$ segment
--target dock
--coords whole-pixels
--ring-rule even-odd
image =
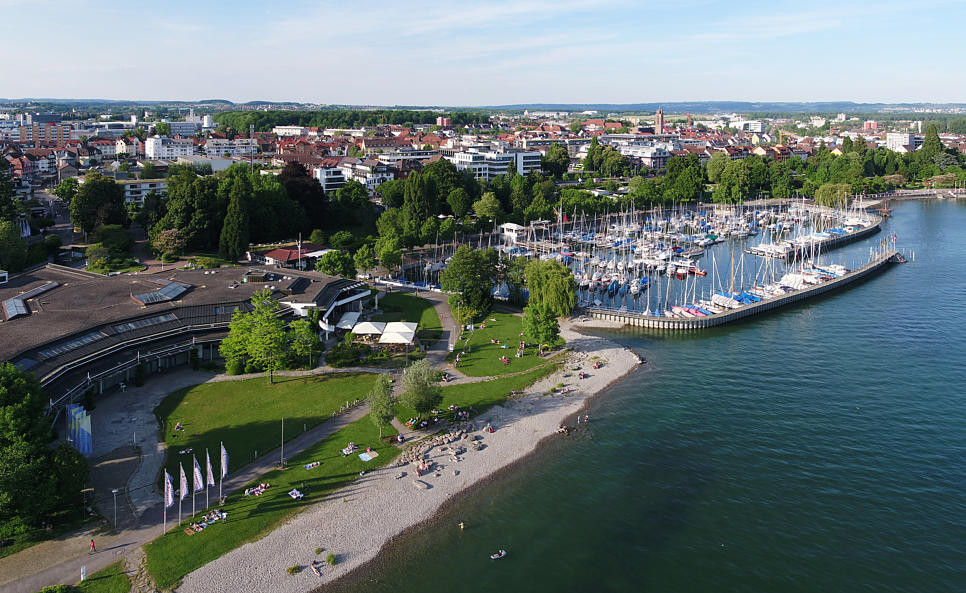
[[[817,241],[794,243],[788,241],[778,244],[772,244],[768,247],[754,246],[746,249],[746,253],[758,256],[782,259],[794,259],[808,255],[809,251],[816,250],[824,253],[830,250],[860,239],[867,237],[880,231],[883,217],[874,214],[872,223],[868,226],[843,235],[833,236]]]
[[[902,253],[894,248],[879,253],[867,264],[840,277],[788,294],[767,298],[758,302],[703,317],[683,318],[675,318],[648,316],[638,313],[621,312],[590,307],[583,311],[592,318],[621,323],[628,326],[671,331],[695,331],[719,326],[762,314],[816,297],[829,292],[843,288],[850,284],[876,274],[895,263],[902,263],[906,261]]]

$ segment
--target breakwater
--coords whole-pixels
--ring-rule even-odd
[[[845,234],[832,236],[815,241],[785,242],[787,249],[781,250],[769,250],[758,247],[752,247],[746,250],[747,253],[764,257],[771,257],[789,259],[799,259],[807,256],[810,252],[817,251],[822,253],[872,235],[880,231],[883,217],[875,215],[870,225]],[[830,211],[832,209],[824,209]]]
[[[715,327],[758,315],[832,291],[879,272],[891,264],[904,262],[906,260],[898,250],[890,249],[875,255],[871,261],[862,267],[825,282],[784,295],[768,298],[758,302],[704,317],[682,318],[656,317],[635,313],[586,308],[585,313],[593,318],[617,322],[630,326],[671,331],[694,331]]]

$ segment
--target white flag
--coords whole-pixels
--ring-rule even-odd
[[[188,484],[186,476],[183,467],[182,463],[179,463],[180,477],[180,500],[184,500],[186,498],[188,491]]]
[[[228,472],[228,454],[222,442],[221,447],[221,476],[222,478],[226,476]]]
[[[198,492],[204,489],[204,481],[201,470],[200,466],[195,456],[193,454],[193,470],[194,492]]]
[[[164,504],[165,508],[170,508],[174,503],[174,493],[172,481],[172,478],[169,473],[165,470],[164,495]]]
[[[215,481],[212,468],[210,456],[206,448],[206,468],[207,486],[215,486]]]

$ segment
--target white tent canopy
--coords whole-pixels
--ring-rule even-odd
[[[389,332],[387,331],[381,335],[378,343],[383,344],[411,344],[415,337],[415,332]]]
[[[415,333],[419,324],[412,322],[389,322],[385,324],[384,333]]]
[[[352,333],[359,335],[381,335],[384,331],[387,324],[384,322],[371,322],[367,321],[365,322],[357,323],[352,329]]]
[[[348,311],[342,315],[336,326],[339,329],[351,330],[357,323],[360,313],[355,311]]]

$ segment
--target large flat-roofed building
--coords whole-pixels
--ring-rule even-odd
[[[514,149],[503,151],[484,151],[475,148],[464,151],[460,151],[445,157],[453,163],[458,170],[470,170],[476,178],[491,181],[500,175],[514,169],[521,175],[526,175],[535,170],[540,170],[542,155],[539,151],[529,151]]]
[[[188,156],[194,154],[195,147],[193,140],[189,139],[172,138],[160,136],[148,137],[145,143],[145,155],[147,159],[173,160],[183,156]]]
[[[90,389],[100,392],[131,380],[139,364],[147,374],[187,363],[192,349],[204,360],[214,358],[236,308],[246,310],[255,291],[267,289],[282,303],[282,316],[304,315],[309,308],[316,307],[325,317],[340,316],[368,295],[359,282],[348,282],[315,272],[244,267],[209,270],[179,270],[155,274],[128,274],[109,277],[56,265],[50,265],[11,277],[6,284],[0,284],[0,303],[4,312],[0,324],[0,358],[34,374],[48,393],[52,410],[57,410]]]

